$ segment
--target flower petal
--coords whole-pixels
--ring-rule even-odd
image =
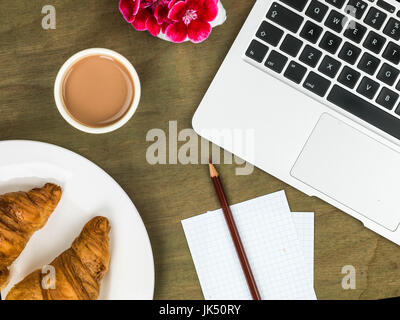
[[[165,33],[167,28],[170,24],[165,22],[162,24],[162,31],[161,29],[162,33]]]
[[[184,21],[180,21],[170,25],[167,27],[165,33],[168,38],[172,41],[176,43],[178,43],[182,42],[186,40],[188,31],[187,26],[182,22]]]
[[[135,17],[138,12],[140,6],[141,0],[120,0],[119,5],[119,9],[123,16],[127,22],[132,23],[135,18]]]
[[[186,7],[189,9],[196,10],[196,11],[201,9],[204,5],[204,0],[186,0]]]
[[[198,18],[202,20],[210,22],[214,20],[217,17],[218,13],[218,8],[217,1],[213,0],[205,0],[203,6],[198,12]]]
[[[143,31],[147,29],[146,24],[147,19],[151,16],[150,12],[146,9],[141,9],[136,16],[133,22],[132,21],[132,25],[136,30],[141,31]]]
[[[179,0],[171,0],[168,5],[169,10],[170,9],[174,6],[177,1],[181,1]]]
[[[168,18],[174,21],[178,21],[182,20],[183,17],[187,10],[186,7],[186,3],[182,1],[181,2],[177,2],[170,10],[168,16]]]
[[[158,5],[155,10],[154,12],[154,16],[157,20],[157,22],[159,25],[163,25],[162,24],[168,17],[169,10],[167,6],[165,5]]]
[[[161,29],[161,27],[157,22],[156,18],[152,16],[151,16],[147,19],[146,23],[146,27],[149,32],[154,36],[156,36],[160,33]]]
[[[194,43],[199,43],[207,39],[211,32],[212,27],[211,26],[208,22],[197,19],[197,20],[192,21],[188,26],[188,36],[190,40]]]

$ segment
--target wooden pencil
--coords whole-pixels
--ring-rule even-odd
[[[253,299],[254,300],[261,300],[261,299],[254,277],[249,263],[246,254],[238,231],[223,188],[220,180],[219,175],[215,168],[211,162],[209,162],[209,166],[210,176],[214,185],[215,189],[223,211],[225,219],[229,229],[235,248],[241,264],[242,269],[245,275],[246,281]]]

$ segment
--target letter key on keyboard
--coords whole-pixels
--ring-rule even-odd
[[[378,90],[380,85],[378,83],[371,79],[367,77],[364,77],[360,83],[360,84],[357,89],[357,92],[366,97],[369,99],[372,99]]]

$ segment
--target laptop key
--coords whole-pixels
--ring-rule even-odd
[[[325,95],[328,90],[331,83],[330,81],[326,79],[312,71],[311,71],[303,84],[303,87],[316,94],[321,97],[325,96]]]
[[[346,42],[343,46],[338,55],[339,58],[349,63],[350,64],[354,64],[358,58],[361,53],[361,49],[352,44],[348,42]]]
[[[285,77],[294,82],[298,84],[300,84],[304,76],[307,71],[307,68],[301,65],[294,61],[291,61],[288,66],[284,74]]]
[[[342,14],[334,10],[332,10],[329,15],[325,22],[325,26],[339,33],[343,30],[344,25],[346,24],[347,18]]]
[[[377,54],[379,54],[379,53],[383,47],[386,41],[386,39],[373,31],[370,31],[370,32],[366,38],[363,45],[366,48]]]
[[[376,71],[380,63],[380,60],[374,56],[368,53],[364,53],[358,65],[358,68],[363,71],[371,75],[373,75]]]
[[[378,83],[371,79],[367,77],[364,77],[361,81],[357,89],[357,92],[369,99],[373,99],[380,86],[379,83]]]
[[[322,52],[316,49],[309,45],[306,45],[301,54],[299,58],[299,60],[303,62],[309,66],[314,67],[316,66],[320,59],[322,55]]]
[[[311,4],[309,6],[306,11],[306,15],[311,18],[321,23],[326,14],[328,10],[328,6],[327,6],[319,1],[315,0],[312,0]]]
[[[377,3],[378,6],[387,11],[391,13],[394,13],[396,11],[396,7],[383,0],[378,0]]]
[[[339,70],[341,66],[341,62],[340,62],[329,56],[325,56],[320,65],[318,69],[320,72],[327,76],[334,79]]]
[[[307,21],[304,26],[300,34],[301,37],[313,43],[316,43],[318,40],[323,30],[320,26],[317,25],[310,21]]]
[[[265,66],[274,71],[278,73],[281,73],[285,65],[288,60],[288,58],[281,54],[276,51],[272,50],[270,54],[266,60],[265,65]]]
[[[390,41],[383,54],[383,56],[384,58],[395,64],[399,64],[400,60],[400,46]]]
[[[352,69],[347,66],[345,66],[339,76],[338,79],[339,82],[352,89],[354,88],[361,74],[358,72]]]
[[[301,48],[303,44],[303,42],[297,38],[289,34],[287,34],[280,47],[281,50],[286,53],[294,57],[296,57]]]
[[[395,40],[398,41],[400,40],[400,21],[396,19],[392,18],[390,18],[389,21],[384,29],[384,34],[388,35],[389,36]]]
[[[299,11],[302,11],[306,5],[308,1],[309,0],[279,0],[282,2],[295,9]]]
[[[273,25],[265,21],[263,21],[256,34],[257,37],[262,40],[274,46],[277,46],[284,33],[284,31]]]
[[[341,9],[346,1],[347,0],[324,0],[328,3],[334,6],[339,9]]]
[[[344,10],[345,10],[346,13],[349,14],[357,19],[361,19],[361,18],[365,12],[368,6],[368,5],[365,1],[357,0],[349,0]]]
[[[366,24],[378,30],[381,28],[385,20],[386,20],[387,14],[373,7],[371,7],[364,21]]]
[[[379,108],[375,105],[343,88],[337,85],[334,85],[327,98],[328,101],[359,118],[380,129],[393,137],[400,139],[400,119]]]
[[[386,63],[385,62],[378,73],[377,78],[383,82],[390,86],[394,84],[400,72],[399,70]]]
[[[248,48],[246,52],[246,56],[260,63],[262,62],[268,51],[269,50],[268,47],[258,41],[254,40],[253,40]]]
[[[334,34],[328,31],[326,31],[319,45],[321,48],[333,54],[335,54],[339,47],[342,41],[342,39]]]
[[[355,21],[350,21],[349,26],[351,27],[346,28],[345,33],[344,31],[344,36],[353,41],[359,44],[367,31],[367,28]]]
[[[388,109],[388,110],[392,110],[399,96],[400,95],[396,93],[389,89],[384,87],[379,94],[377,99],[376,102],[380,105]]]
[[[294,33],[297,33],[304,19],[303,17],[292,11],[275,2],[274,2],[270,8],[266,16],[269,20],[273,21],[282,27]]]

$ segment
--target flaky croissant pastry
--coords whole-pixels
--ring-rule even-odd
[[[108,270],[110,258],[109,247],[109,238],[110,224],[106,217],[95,217],[85,225],[80,235],[76,238],[71,247],[55,259],[46,270],[50,270],[49,274],[40,270],[36,270],[12,288],[8,294],[5,300],[96,300],[99,295],[102,280]],[[50,278],[52,268],[54,280]]]
[[[47,184],[43,187],[34,189],[28,192],[17,192],[0,195],[0,289],[4,287],[7,283],[9,275],[9,268],[23,250],[33,234],[44,226],[58,204],[62,194],[61,188],[53,184]]]

